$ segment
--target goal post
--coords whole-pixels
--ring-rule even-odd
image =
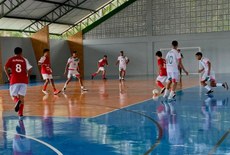
[[[184,50],[195,50],[196,48],[197,52],[201,52],[201,47],[180,47],[177,49]],[[168,51],[172,49],[173,48],[160,48],[160,51]]]

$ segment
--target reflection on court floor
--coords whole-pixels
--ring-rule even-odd
[[[94,117],[76,117],[74,112],[81,113],[81,109],[78,109],[78,102],[83,99],[86,104],[85,106],[91,106],[85,95],[75,96],[67,93],[63,96],[55,98],[45,96],[40,103],[43,104],[41,116],[26,116],[23,121],[19,121],[13,112],[3,110],[3,107],[1,103],[0,136],[0,154],[47,154],[45,155],[60,154],[68,155],[79,154],[89,155],[96,154],[116,155],[120,154],[124,155],[139,154],[182,154],[226,154],[230,153],[229,127],[230,127],[229,113],[230,109],[229,104],[229,92],[220,88],[215,89],[214,95],[205,96],[205,91],[198,86],[194,86],[177,92],[176,100],[170,101],[164,99],[160,97],[156,100],[151,99],[122,108],[108,104],[94,104],[94,108],[98,109],[107,107],[111,112]],[[129,83],[117,84],[117,100],[124,104],[125,98],[132,97],[128,90]],[[59,104],[63,104],[69,115],[67,116],[54,116],[56,103],[55,105],[50,104],[50,100],[54,100]],[[98,96],[104,100],[110,101],[111,92],[116,90],[110,90],[107,86],[111,83],[106,83],[104,88],[98,88]],[[60,98],[63,98],[62,103],[59,102]]]

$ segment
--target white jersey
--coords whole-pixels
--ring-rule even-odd
[[[178,67],[178,62],[180,58],[181,60],[181,56],[180,52],[179,54],[177,50],[173,49],[167,53],[166,58],[166,63],[167,73],[170,72],[179,72]]]
[[[77,58],[70,57],[68,60],[68,64],[69,64],[68,70],[77,70],[79,65],[80,60]]]
[[[119,66],[126,66],[126,62],[128,61],[128,57],[124,56],[119,56],[117,60],[119,61]]]
[[[201,60],[199,60],[199,69],[204,69],[205,72],[207,72],[209,68],[208,66],[208,62],[209,62],[211,61],[207,58],[203,58],[205,57],[201,58]],[[210,70],[211,72],[211,69]]]

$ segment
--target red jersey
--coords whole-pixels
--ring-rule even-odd
[[[10,85],[18,83],[21,83],[28,84],[28,75],[27,71],[33,67],[29,64],[28,60],[21,56],[14,56],[10,58],[9,58],[6,64],[5,65],[6,68],[10,68],[11,69],[10,84]]]
[[[41,62],[41,73],[44,74],[51,74],[52,72],[51,68],[50,65],[51,67],[50,63],[50,59],[47,55],[47,58],[46,56],[42,56],[39,61],[40,64]]]
[[[158,59],[159,73],[160,76],[167,76],[166,67],[166,60],[162,58]]]
[[[105,67],[103,66],[108,65],[108,63],[106,59],[101,59],[97,62],[99,63],[98,66],[99,67]]]

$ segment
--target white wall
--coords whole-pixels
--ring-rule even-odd
[[[229,41],[230,36],[230,32],[219,32],[217,33],[207,33],[188,35],[178,35],[162,36],[142,37],[130,38],[108,39],[84,40],[85,64],[85,72],[86,76],[95,71],[96,69],[96,64],[98,59],[106,53],[109,57],[110,64],[112,61],[112,66],[108,68],[108,75],[118,75],[117,69],[114,65],[115,62],[120,50],[124,50],[126,55],[131,58],[131,63],[129,64],[128,69],[127,75],[146,75],[157,74],[157,68],[155,58],[155,52],[161,48],[170,48],[172,40],[178,40],[180,47],[201,47],[204,56],[209,58],[212,62],[212,66],[216,73],[230,73],[230,68],[228,64],[230,56],[230,52],[229,50],[230,46]],[[195,72],[197,69],[197,62],[194,56],[197,50],[188,50],[183,52],[185,58],[184,58],[183,62],[188,71]]]
[[[104,54],[108,54],[109,66],[107,69],[109,76],[118,76],[118,67],[115,66],[116,60],[119,55],[119,51],[123,50],[130,59],[130,63],[127,69],[127,75],[133,76],[138,75],[148,75],[157,74],[157,68],[154,53],[161,48],[166,48],[171,46],[171,40],[178,40],[180,47],[200,47],[203,52],[204,56],[209,58],[212,62],[212,66],[216,73],[230,73],[229,60],[230,56],[229,45],[230,32],[219,32],[217,33],[208,33],[188,35],[179,35],[147,37],[124,38],[112,39],[84,40],[84,54],[85,76],[88,77],[97,70],[97,62]],[[18,46],[23,48],[23,54],[30,62],[34,66],[32,74],[39,76],[39,72],[31,42],[29,38],[23,38],[1,37],[0,40],[0,44],[2,51],[2,60],[4,65],[7,59],[13,55],[14,55],[14,48]],[[70,57],[70,51],[67,42],[63,40],[50,40],[51,56],[51,62],[54,76],[60,79],[64,79],[63,73],[68,57]],[[194,66],[198,66],[194,55],[197,52],[192,50],[190,54],[183,53],[185,57],[183,61],[186,67],[190,71],[195,71]],[[6,83],[6,78],[4,75],[4,80]]]
[[[102,44],[92,44],[84,42],[84,48],[85,76],[88,77],[97,70],[97,63],[99,59],[103,58],[103,54],[108,56],[108,61],[109,65],[107,68],[107,75],[111,76],[118,75],[118,66],[114,65],[116,64],[117,58],[120,54],[120,51],[123,50],[125,55],[130,59],[130,62],[127,67],[127,74],[130,75],[146,75],[147,73],[146,63],[147,59],[147,51],[148,53],[146,42],[134,42],[130,43],[128,42],[124,43],[116,42],[118,43],[113,43],[109,42],[107,43],[103,42]]]
[[[64,40],[50,40],[50,47],[51,61],[51,65],[53,73],[53,75],[55,79],[65,79],[64,74],[63,75],[65,68],[68,58],[71,56],[70,48],[69,50],[68,42]]]

